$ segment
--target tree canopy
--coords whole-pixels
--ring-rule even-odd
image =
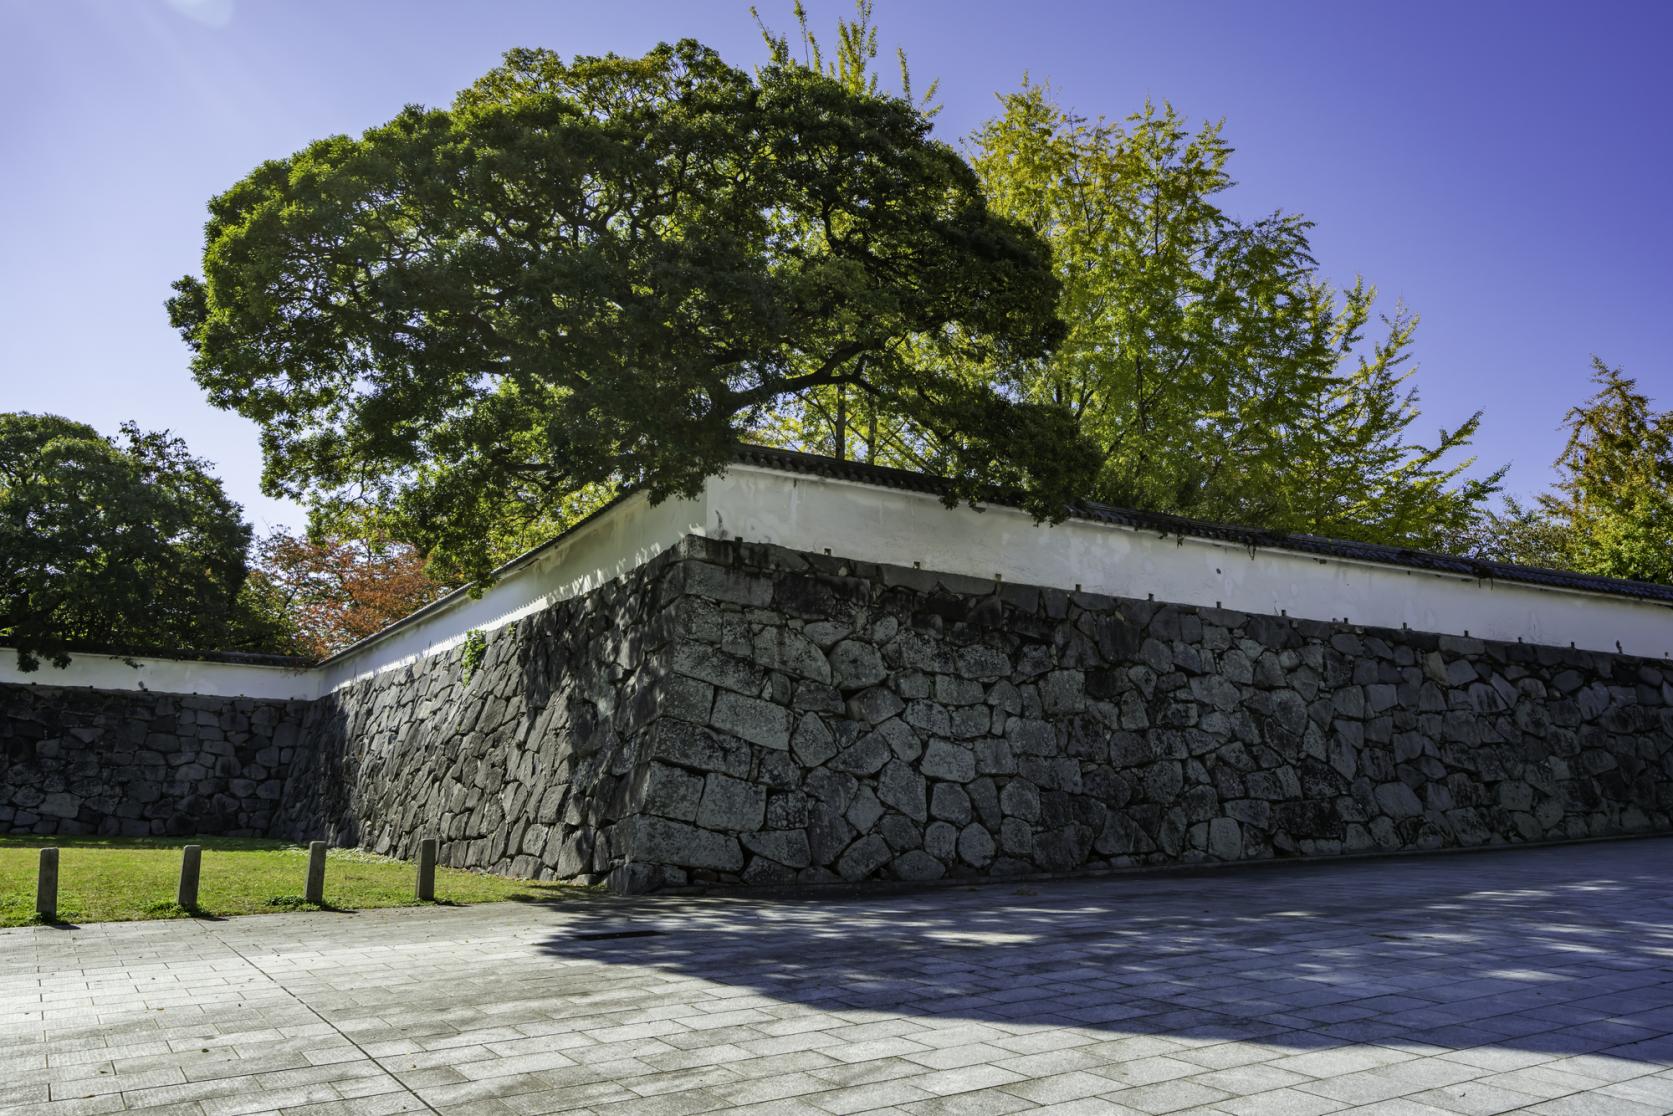
[[[250,531],[204,462],[189,455],[181,440],[125,424],[118,439],[106,438],[87,425],[51,414],[0,413],[0,636],[17,651],[20,668],[33,671],[42,657],[60,666],[69,662],[68,648],[91,645],[127,649],[227,649],[261,640],[239,603]]]
[[[1044,518],[1082,498],[1260,526],[1444,550],[1477,538],[1504,471],[1477,471],[1467,452],[1481,414],[1422,440],[1411,358],[1417,318],[1401,307],[1382,315],[1366,281],[1338,289],[1318,274],[1304,217],[1282,211],[1251,222],[1223,209],[1232,152],[1217,123],[1194,128],[1170,106],[1149,106],[1121,123],[1078,116],[1026,81],[968,141],[969,162],[930,135],[934,95],[915,100],[903,54],[899,97],[881,90],[870,0],[860,0],[827,53],[795,4],[800,43],[763,28],[769,62],[746,73],[689,40],[637,57],[562,58],[546,50],[517,50],[443,109],[412,108],[357,137],[335,136],[261,166],[211,202],[201,277],[180,279],[169,309],[212,401],[256,420],[263,432],[266,491],[310,501],[317,534],[406,539],[445,581],[477,578],[631,485],[658,499],[688,492],[727,463],[737,440],[769,442],[926,470],[952,479],[951,498],[979,499],[1004,486]]]
[[[1232,151],[1214,122],[1192,131],[1176,109],[1149,105],[1122,123],[1086,119],[1056,104],[1046,87],[1026,82],[972,138],[973,162],[994,210],[1035,230],[1050,244],[1061,287],[1059,314],[1069,326],[1065,341],[1024,377],[1028,399],[1065,406],[1102,456],[1094,494],[1110,502],[1265,527],[1436,548],[1472,523],[1503,472],[1468,480],[1469,459],[1453,458],[1478,428],[1479,413],[1426,446],[1408,437],[1419,414],[1416,396],[1405,384],[1416,319],[1400,310],[1386,320],[1383,339],[1366,346],[1376,292],[1362,282],[1338,293],[1318,276],[1309,241],[1310,222],[1292,213],[1241,221],[1222,209],[1217,198],[1234,185],[1227,168]]]
[[[1035,513],[1052,517],[1087,489],[1095,464],[1064,407],[1024,394],[1020,375],[1063,335],[1048,248],[1032,230],[990,211],[974,173],[953,150],[929,137],[929,121],[914,104],[781,59],[749,75],[688,40],[642,56],[563,59],[545,50],[515,50],[445,109],[411,108],[359,137],[336,136],[261,166],[211,202],[201,278],[182,278],[168,307],[212,401],[261,425],[269,493],[313,499],[328,512],[364,502],[388,508],[393,532],[420,545],[444,571],[480,578],[495,564],[490,538],[541,519],[588,487],[635,484],[657,498],[694,491],[773,410],[833,385],[853,390],[911,427],[924,460],[971,497],[998,483],[1021,490]]]
[[[1593,395],[1568,411],[1563,422],[1569,436],[1555,466],[1559,477],[1553,489],[1538,496],[1531,505],[1513,500],[1493,519],[1477,552],[1504,560],[1635,580],[1673,584],[1673,411],[1657,411],[1633,379],[1594,356],[1592,368]]]

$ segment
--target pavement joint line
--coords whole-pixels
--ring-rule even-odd
[[[350,1044],[359,1054],[373,1065],[386,1077],[431,1113],[441,1116],[438,1110],[396,1075],[379,1059],[371,1054],[353,1037],[339,1028],[290,988],[274,978],[256,961],[248,956],[233,942],[213,933],[206,927],[198,926],[199,931],[214,940],[259,974],[270,984],[281,991],[299,1006],[338,1036]]]

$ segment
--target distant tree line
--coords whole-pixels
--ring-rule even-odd
[[[1477,470],[1467,451],[1482,415],[1420,440],[1411,358],[1418,318],[1401,306],[1383,314],[1365,280],[1337,289],[1318,273],[1304,217],[1280,212],[1251,222],[1222,209],[1232,151],[1216,122],[1194,128],[1171,106],[1149,104],[1120,122],[1082,117],[1028,80],[957,150],[933,138],[934,90],[915,98],[903,55],[899,94],[881,88],[868,1],[826,52],[797,5],[799,41],[767,32],[768,63],[746,72],[690,40],[627,59],[515,50],[445,108],[412,107],[358,137],[332,136],[262,165],[210,202],[201,276],[180,279],[167,306],[211,402],[255,420],[262,435],[265,492],[307,502],[310,530],[256,540],[207,468],[176,439],[126,426],[116,439],[56,416],[0,415],[0,635],[32,661],[86,645],[257,648],[318,656],[340,648],[565,527],[629,485],[660,499],[691,492],[747,440],[935,472],[965,501],[1006,487],[1044,521],[1087,499],[1261,526],[1673,583],[1673,421],[1618,370],[1596,363],[1596,393],[1567,414],[1568,440],[1550,493],[1493,507],[1505,470]]]
[[[275,531],[257,540],[206,461],[191,456],[181,439],[124,424],[116,437],[105,437],[89,426],[53,415],[0,412],[0,642],[17,649],[22,669],[33,670],[42,659],[65,666],[74,648],[130,653],[188,650],[237,650],[319,657],[372,632],[440,595],[442,588],[424,573],[422,559],[408,543],[321,538]]]

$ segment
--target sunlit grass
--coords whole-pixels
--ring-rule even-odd
[[[303,901],[307,847],[282,841],[234,838],[188,838],[0,837],[0,927],[33,923],[39,848],[60,848],[58,919],[70,923],[189,917],[192,913],[220,916],[321,909]],[[415,865],[353,849],[331,849],[328,854],[324,896],[327,909],[344,910],[414,905]],[[463,904],[509,900],[555,899],[586,894],[586,889],[437,867],[436,892],[437,902]],[[193,843],[203,846],[198,911],[188,912],[175,904],[181,846]]]

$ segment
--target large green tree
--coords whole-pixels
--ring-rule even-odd
[[[108,439],[89,426],[53,415],[0,413],[0,638],[17,650],[20,668],[33,671],[42,657],[63,666],[76,645],[138,649],[226,649],[261,639],[239,601],[250,531],[204,462],[190,456],[181,440],[125,424],[118,439]]]
[[[826,455],[921,470],[935,470],[942,450],[935,438],[893,407],[888,399],[841,383],[810,389],[764,413],[749,432],[752,439]],[[873,0],[856,0],[853,19],[837,18],[833,50],[811,29],[802,0],[795,0],[791,9],[796,35],[775,33],[752,7],[772,64],[786,69],[801,66],[858,93],[876,97],[882,88]],[[940,114],[936,96],[939,82],[932,82],[920,98],[916,96],[905,51],[896,48],[900,96],[928,120]],[[925,354],[904,347],[893,356],[921,360]]]
[[[636,58],[562,58],[543,50],[517,50],[444,109],[412,108],[357,138],[337,136],[261,166],[211,203],[201,278],[181,279],[169,309],[211,399],[261,424],[268,492],[312,498],[327,510],[364,500],[392,509],[393,532],[424,547],[444,574],[486,575],[496,556],[491,545],[596,486],[639,485],[656,498],[687,492],[726,463],[736,440],[811,392],[843,386],[911,425],[933,466],[973,498],[995,483],[1019,488],[1037,514],[1056,515],[1086,488],[1094,464],[1063,407],[1024,398],[1018,372],[1062,336],[1049,253],[1035,233],[989,211],[974,173],[954,151],[930,138],[928,118],[914,104],[781,59],[749,75],[689,40]],[[979,362],[982,378],[958,372]]]
[[[1059,106],[1044,86],[1025,83],[972,138],[973,161],[993,210],[1036,230],[1052,247],[1068,337],[1024,379],[1028,399],[1065,406],[1102,456],[1094,495],[1111,502],[1267,527],[1425,547],[1442,546],[1473,523],[1501,475],[1468,479],[1469,460],[1455,457],[1477,429],[1479,414],[1425,444],[1409,436],[1420,411],[1407,382],[1415,318],[1400,311],[1384,321],[1382,339],[1367,343],[1376,292],[1362,283],[1338,293],[1318,277],[1303,217],[1280,213],[1255,221],[1239,220],[1221,207],[1220,196],[1234,184],[1226,167],[1232,151],[1215,123],[1193,131],[1173,108],[1150,105],[1124,122],[1085,119]],[[980,381],[990,370],[978,362],[969,374]]]

